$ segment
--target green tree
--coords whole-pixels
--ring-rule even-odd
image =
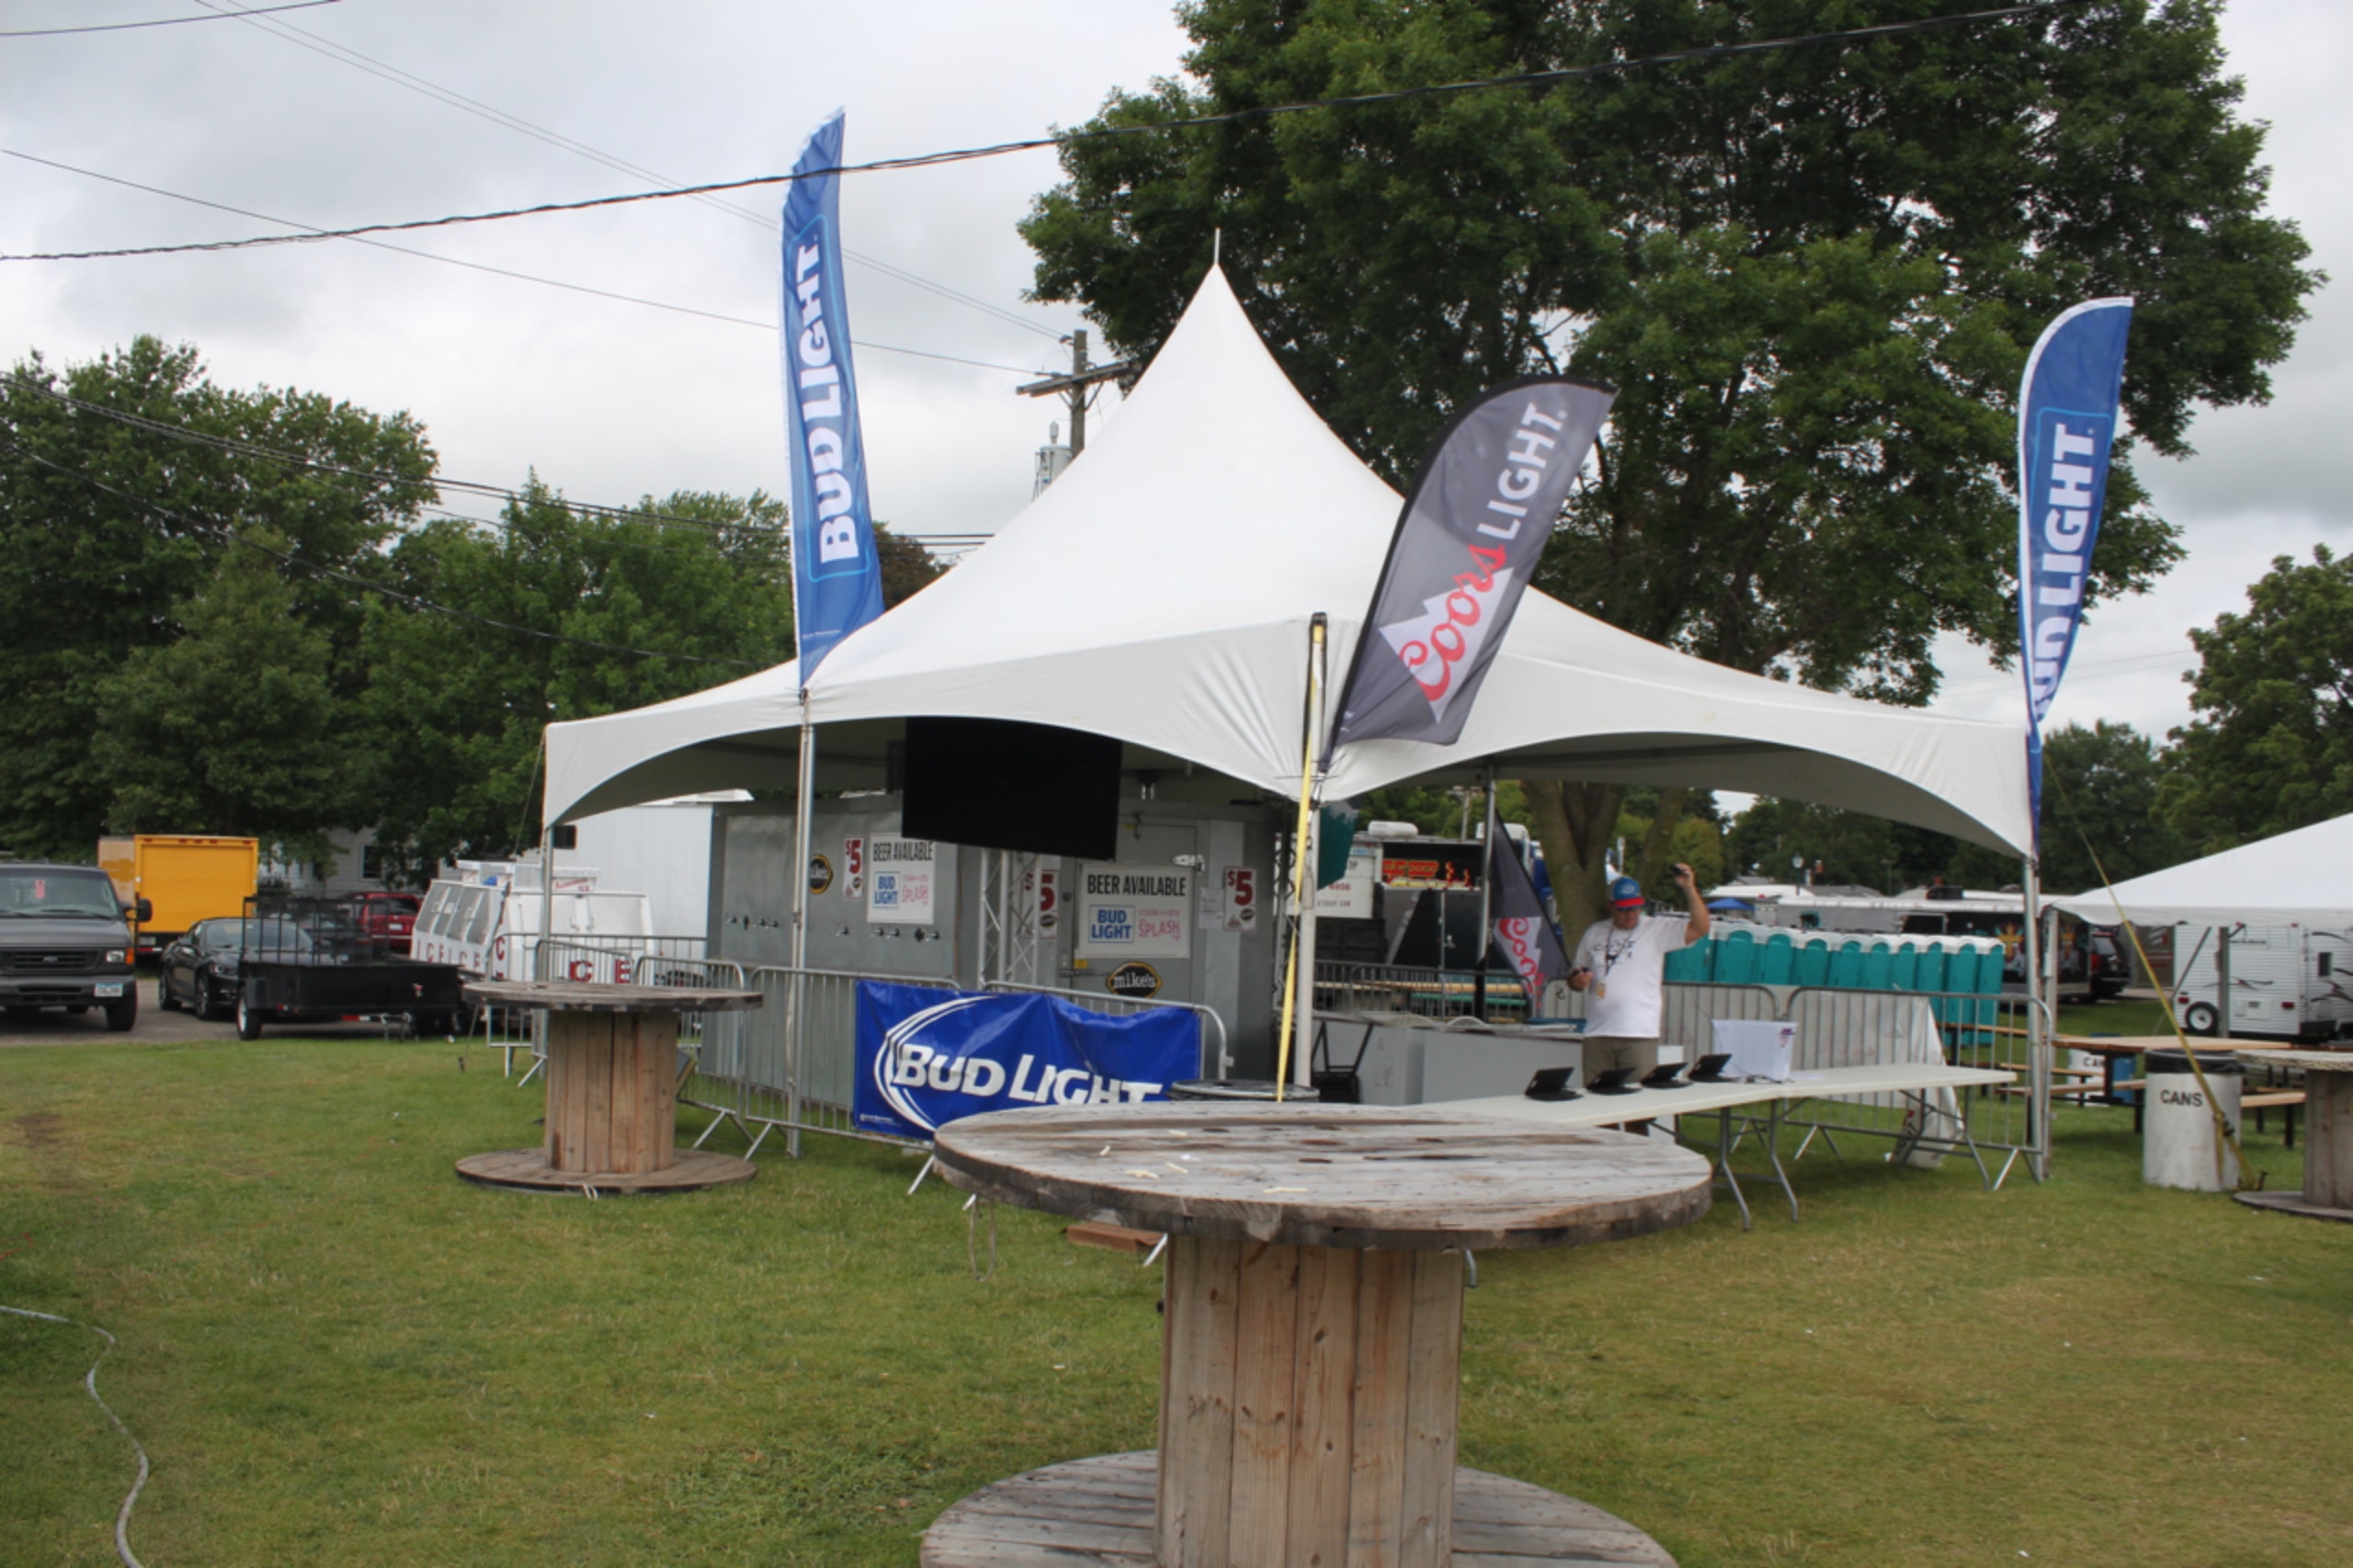
[[[231,551],[201,590],[180,606],[176,639],[136,649],[99,685],[100,718],[92,750],[113,791],[108,824],[119,832],[204,832],[247,835],[280,841],[313,839],[350,819],[353,775],[346,713],[334,687],[332,637],[302,618],[274,558],[248,551]]]
[[[1228,275],[1290,375],[1360,457],[1399,483],[1453,408],[1509,376],[1563,367],[1621,389],[1592,478],[1563,516],[1539,580],[1552,592],[1616,625],[1735,667],[1907,701],[1934,690],[1933,638],[1957,631],[2005,656],[2014,648],[2013,391],[2029,343],[2059,308],[2098,293],[2140,299],[2124,398],[2138,439],[2177,455],[2194,405],[2261,401],[2317,276],[2294,226],[2263,215],[2262,129],[2235,118],[2239,84],[2222,74],[2214,0],[2092,0],[2003,23],[1720,58],[1552,85],[1414,97],[1063,144],[1065,182],[1040,198],[1022,230],[1037,253],[1036,296],[1082,301],[1123,358],[1146,358],[1173,326],[1222,228]],[[1178,11],[1194,41],[1184,79],[1111,96],[1094,126],[1110,127],[1551,69],[1949,12],[1940,0],[1198,0]],[[1619,827],[1620,787],[1531,781],[1528,796],[1568,916],[1597,907],[1602,852]],[[2152,511],[2121,442],[2087,603],[2143,588],[2178,557],[2174,528]],[[1684,807],[1671,792],[1650,820],[1665,846]]]
[[[2097,721],[2090,730],[2071,723],[2044,736],[2045,778],[2040,821],[2042,884],[2056,894],[2097,889],[2103,866],[2109,880],[2121,881],[2192,858],[2195,849],[2159,811],[2160,791],[2175,767],[2175,757],[2131,725]]]
[[[408,532],[389,553],[398,589],[416,602],[381,601],[370,608],[365,642],[369,676],[365,706],[374,767],[364,787],[389,863],[418,881],[448,856],[501,856],[538,841],[544,725],[668,699],[779,663],[791,655],[790,583],[782,504],[767,498],[680,492],[619,518],[577,513],[535,478],[507,505],[496,528],[442,520]]]
[[[406,415],[377,415],[321,394],[288,390],[230,391],[207,380],[195,348],[142,336],[123,350],[56,371],[34,355],[0,382],[0,844],[21,853],[87,857],[108,823],[145,824],[186,812],[233,809],[256,834],[317,822],[336,786],[317,775],[324,797],[295,799],[285,792],[295,775],[166,798],[140,753],[189,744],[186,733],[142,735],[110,702],[136,695],[139,712],[160,722],[167,713],[156,684],[171,668],[158,661],[195,621],[218,648],[246,635],[222,619],[260,605],[319,640],[303,655],[339,704],[354,698],[364,677],[356,658],[362,611],[347,577],[380,574],[379,547],[430,497],[435,454]],[[180,830],[213,831],[225,823],[175,819]],[[234,582],[216,582],[234,556]],[[245,766],[222,764],[220,780]],[[268,591],[253,574],[278,577]]]
[[[2250,588],[2248,610],[2221,615],[2211,628],[2188,633],[2202,661],[2192,684],[2192,722],[2173,732],[2177,767],[2160,792],[2165,814],[2198,853],[2210,853],[2353,812],[2353,561],[2316,546],[2309,564],[2277,557],[2271,571]]]

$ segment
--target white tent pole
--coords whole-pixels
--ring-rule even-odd
[[[810,865],[813,850],[815,763],[815,730],[810,717],[806,687],[800,692],[801,709],[795,807],[795,855],[791,869],[790,990],[786,1031],[788,1113],[787,1149],[789,1157],[798,1157],[800,1151],[800,1087],[807,995],[806,971]]]
[[[2023,862],[2022,884],[2025,918],[2022,924],[2028,1002],[2029,1083],[2029,1108],[2033,1129],[2030,1167],[2038,1182],[2049,1179],[2052,1141],[2050,1092],[2052,1046],[2051,1037],[2056,992],[2055,971],[2046,985],[2042,910],[2037,861],[2029,858]],[[2050,944],[2055,960],[2055,941]]]

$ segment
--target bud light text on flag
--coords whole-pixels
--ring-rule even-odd
[[[2065,311],[2045,330],[2030,353],[2021,384],[2018,407],[2020,534],[2018,569],[2020,660],[2029,714],[2028,774],[2034,816],[2039,824],[2041,778],[2041,729],[2064,675],[2078,631],[2092,553],[2097,538],[2114,437],[2132,300],[2117,298],[2092,301]]]
[[[843,283],[838,226],[838,174],[843,143],[844,118],[838,111],[810,138],[784,201],[782,222],[782,366],[791,474],[792,563],[797,649],[804,685],[835,643],[883,611],[879,556],[874,545]]]

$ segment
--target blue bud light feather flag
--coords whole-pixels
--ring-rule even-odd
[[[782,212],[782,365],[791,473],[791,557],[799,676],[803,687],[835,643],[883,612],[881,576],[871,524],[845,300],[838,228],[838,174],[842,155],[845,116],[838,110],[811,138],[794,169]]]
[[[2097,539],[2118,416],[2120,383],[2133,302],[2129,297],[2090,301],[2063,312],[2040,335],[2027,362],[2018,404],[2020,531],[2019,598],[2021,660],[2029,719],[2028,762],[2031,801],[2039,836],[2042,773],[2041,728],[2066,669],[2078,628],[2090,557]]]
[[[1444,745],[1456,742],[1567,496],[1614,399],[1615,390],[1557,376],[1526,378],[1490,391],[1459,415],[1432,447],[1403,511],[1341,693],[1338,716],[1327,754],[1350,741],[1393,737]]]

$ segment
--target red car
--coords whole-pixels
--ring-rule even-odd
[[[369,937],[381,939],[393,955],[405,956],[410,953],[414,923],[422,903],[418,894],[389,892],[371,892],[355,895],[351,901],[353,918]]]

